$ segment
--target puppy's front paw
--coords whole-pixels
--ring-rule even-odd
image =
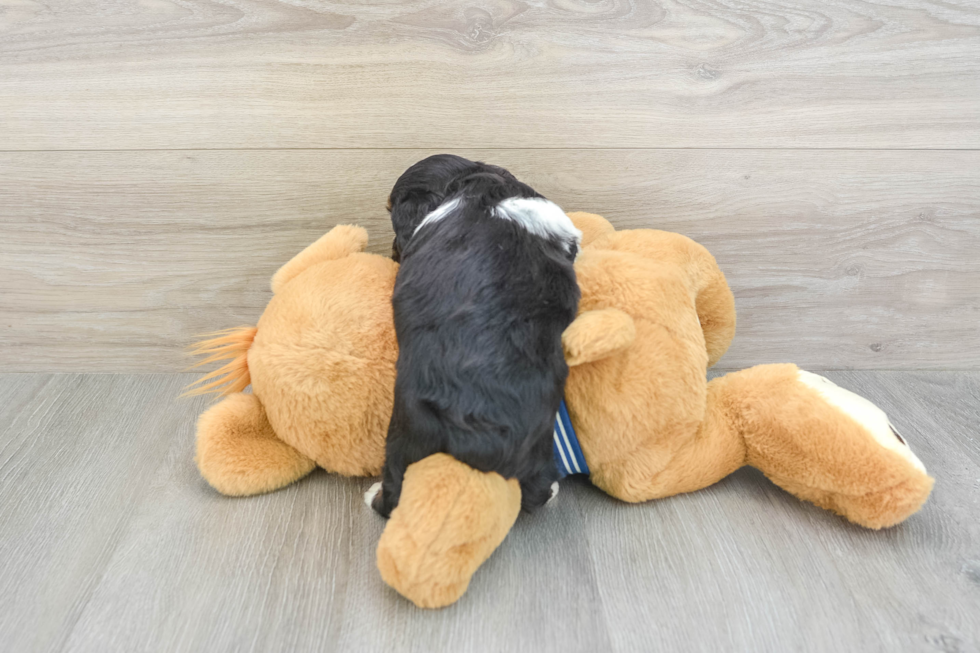
[[[380,493],[382,489],[382,482],[376,482],[364,493],[364,501],[369,508],[374,508],[374,500]]]
[[[550,490],[550,495],[547,501],[546,500],[546,505],[551,503],[555,499],[558,494],[559,490],[559,485],[558,480],[552,483]]]

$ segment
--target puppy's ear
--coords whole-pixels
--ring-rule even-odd
[[[635,341],[635,326],[632,318],[622,310],[612,308],[582,312],[563,333],[562,342],[566,361],[569,366],[575,366],[603,359],[623,351]]]
[[[441,197],[434,193],[417,191],[408,193],[392,202],[391,211],[391,219],[393,228],[395,232],[395,240],[393,244],[393,255],[397,252],[399,256],[411,239],[416,229],[430,212],[436,209],[442,201]]]

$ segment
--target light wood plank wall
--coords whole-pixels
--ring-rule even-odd
[[[268,280],[275,268],[334,224],[355,221],[371,230],[373,252],[388,252],[391,235],[383,207],[388,188],[405,166],[432,152],[451,151],[505,165],[567,209],[601,212],[621,228],[653,227],[686,233],[714,251],[736,294],[740,328],[723,368],[787,360],[815,369],[978,369],[980,353],[980,9],[968,2],[935,3],[922,0],[727,2],[586,0],[357,3],[255,0],[119,3],[51,1],[8,4],[0,14],[0,367],[7,371],[174,371],[186,365],[181,350],[197,333],[255,321],[269,298]]]

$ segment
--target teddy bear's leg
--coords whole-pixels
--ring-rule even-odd
[[[714,484],[745,465],[745,444],[737,429],[729,423],[724,405],[717,401],[715,390],[709,383],[705,416],[699,425],[690,424],[688,429],[679,428],[674,434],[682,444],[668,449],[662,441],[653,441],[639,446],[625,457],[604,465],[592,466],[590,480],[598,487],[612,496],[628,502],[642,502],[699,490]]]
[[[200,472],[210,485],[223,494],[235,496],[253,495],[278,489],[307,475],[316,466],[313,461],[277,438],[267,419],[264,408],[255,396],[238,393],[229,396],[200,415],[197,426],[197,448],[196,461]]]
[[[732,421],[744,439],[746,448],[746,463],[761,470],[776,484],[800,498],[837,513],[858,524],[875,529],[895,525],[914,513],[927,499],[933,484],[923,465],[893,427],[882,410],[867,400],[834,384],[823,377],[800,370],[795,365],[762,365],[717,379]]]
[[[507,480],[495,473],[479,472],[445,454],[435,454],[409,466],[405,473],[400,501],[392,513],[378,544],[377,565],[384,581],[419,607],[436,608],[447,606],[459,599],[465,591],[473,574],[501,543],[515,522],[521,506],[521,492],[517,479]]]

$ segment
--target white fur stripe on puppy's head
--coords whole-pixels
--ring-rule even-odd
[[[425,217],[416,228],[412,235],[417,234],[420,229],[424,226],[439,221],[459,206],[461,202],[461,198],[456,198],[445,202],[429,213]]]
[[[544,198],[529,198],[513,197],[502,201],[496,206],[493,213],[495,217],[509,220],[518,224],[532,234],[544,238],[555,238],[559,240],[566,251],[571,251],[573,243],[577,251],[580,247],[581,233],[559,206]],[[424,226],[440,221],[459,207],[462,199],[458,197],[445,202],[425,216],[413,233],[417,233]]]
[[[570,251],[573,243],[578,250],[581,240],[581,233],[559,206],[550,201],[543,198],[525,198],[515,197],[504,200],[497,205],[494,212],[496,217],[510,220],[519,224],[532,234],[546,238],[557,238],[563,245],[566,251]]]

